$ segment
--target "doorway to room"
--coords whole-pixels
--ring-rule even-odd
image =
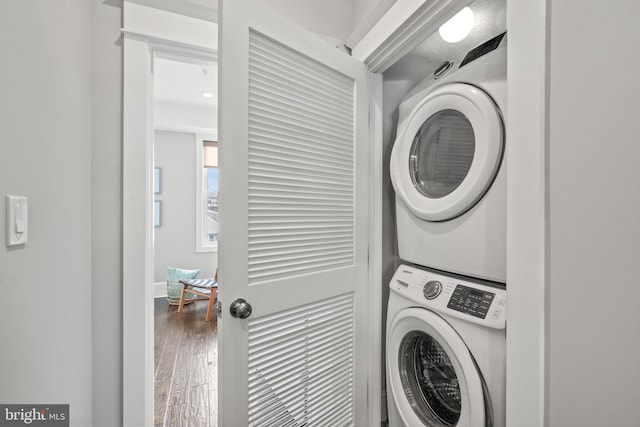
[[[217,63],[200,59],[159,54],[153,58],[153,160],[154,169],[153,188],[154,355],[153,359],[154,385],[154,426],[190,425],[217,426],[217,317],[214,313],[207,322],[208,302],[189,294],[180,313],[177,309],[183,289],[179,279],[214,278],[216,274],[218,225],[217,180],[218,175],[217,146]]]
[[[160,406],[154,400],[156,369],[154,362],[157,346],[169,351],[169,347],[154,339],[155,311],[154,303],[168,296],[166,267],[200,269],[198,277],[214,277],[216,268],[216,253],[200,252],[195,241],[198,223],[207,242],[198,238],[199,243],[215,243],[215,233],[210,233],[204,221],[208,216],[205,184],[198,190],[201,181],[196,178],[196,165],[196,141],[217,141],[215,125],[203,125],[193,121],[203,108],[189,108],[184,102],[181,108],[160,108],[154,105],[154,79],[158,73],[159,60],[165,60],[175,66],[196,65],[198,73],[204,74],[203,68],[217,62],[217,13],[199,13],[214,9],[204,4],[196,9],[184,7],[157,8],[145,2],[125,1],[123,5],[123,40],[124,46],[123,69],[123,260],[123,316],[123,422],[127,425],[151,425],[156,419],[155,407],[168,409],[167,402],[174,402],[177,409],[186,408],[184,381],[170,379],[176,392]],[[154,250],[163,247],[155,239],[161,240],[161,233],[169,234],[171,223],[182,224],[182,232],[169,239],[171,247],[183,245],[186,238],[192,239],[183,248],[200,257],[213,256],[213,260],[191,262],[174,254],[166,262],[155,261]],[[176,168],[154,159],[155,143],[191,148],[192,161]],[[191,202],[183,200],[174,203],[170,198],[177,186],[179,193],[190,193]],[[186,306],[181,318],[184,329],[188,311],[207,303],[195,302]],[[162,113],[175,118],[180,114],[181,123],[168,125]],[[203,393],[194,389],[192,403],[203,400]],[[169,86],[175,89],[193,80],[188,78]],[[174,360],[171,372],[183,366]],[[218,113],[210,111],[209,117],[215,121]],[[197,335],[197,328],[190,328],[189,334]],[[156,175],[159,187],[153,188]],[[209,424],[195,421],[198,426]],[[200,322],[206,322],[204,312]],[[203,169],[199,174],[208,176]],[[217,77],[212,73],[211,78],[216,81]],[[189,373],[187,379],[196,378]],[[202,209],[196,208],[196,200]],[[203,194],[202,200],[195,195]],[[202,93],[196,95],[204,100]]]

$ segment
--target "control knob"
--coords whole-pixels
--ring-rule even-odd
[[[425,285],[423,289],[423,293],[425,298],[429,300],[431,300],[437,297],[440,293],[442,289],[442,286],[440,282],[436,281],[430,281],[425,284]]]

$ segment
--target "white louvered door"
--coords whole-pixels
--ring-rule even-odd
[[[367,320],[368,230],[368,95],[366,67],[343,52],[245,0],[222,0],[220,10],[220,87],[219,280],[219,297],[223,312],[219,322],[219,423],[220,427],[271,426],[368,427],[366,406],[368,333]],[[232,317],[229,305],[241,297],[253,307],[249,318]]]

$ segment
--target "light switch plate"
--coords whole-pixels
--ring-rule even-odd
[[[24,245],[28,240],[28,198],[19,196],[6,195],[5,199],[6,203],[6,246]]]

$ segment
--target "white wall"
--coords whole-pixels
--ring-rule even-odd
[[[166,266],[189,269],[200,269],[199,278],[214,277],[217,264],[216,252],[196,253],[196,199],[197,195],[196,176],[196,143],[194,134],[162,131],[156,131],[154,143],[155,166],[161,168],[162,191],[154,197],[162,202],[162,224],[154,230],[154,282],[166,282]]]
[[[162,102],[156,101],[154,104],[154,123],[156,129],[174,129],[178,128],[182,129],[191,127],[192,128],[209,129],[214,133],[217,128],[217,107],[210,107],[171,103],[173,102]]]
[[[354,28],[352,20],[353,12],[352,2],[343,0],[327,0],[323,1],[311,0],[258,0],[259,3],[290,20],[308,31],[332,38],[342,40],[346,39]]]
[[[91,2],[80,0],[49,2],[24,0],[3,4],[0,19],[4,42],[0,43],[2,95],[0,99],[0,193],[3,205],[0,211],[0,290],[3,304],[0,316],[2,349],[0,353],[0,403],[70,403],[71,425],[85,427],[92,424],[92,328],[91,153],[92,61]],[[28,196],[29,200],[29,241],[26,246],[9,249],[4,246],[5,198],[6,193]]]
[[[121,40],[122,10],[120,1],[92,0],[92,122],[92,159],[91,163],[92,203],[92,309],[93,409],[93,427],[111,427],[121,425],[122,421],[122,222],[122,48]]]
[[[560,2],[550,2],[549,145],[549,214],[548,397],[548,425],[552,427],[573,426],[606,426],[640,425],[640,413],[637,408],[640,397],[640,324],[638,267],[640,258],[640,149],[638,133],[638,102],[640,98],[639,59],[636,54],[640,40],[637,24],[640,13],[640,4],[632,0],[605,3],[598,1],[565,0]]]
[[[351,25],[354,30],[366,16],[381,0],[352,0],[351,2],[353,6],[352,16],[352,20]]]

